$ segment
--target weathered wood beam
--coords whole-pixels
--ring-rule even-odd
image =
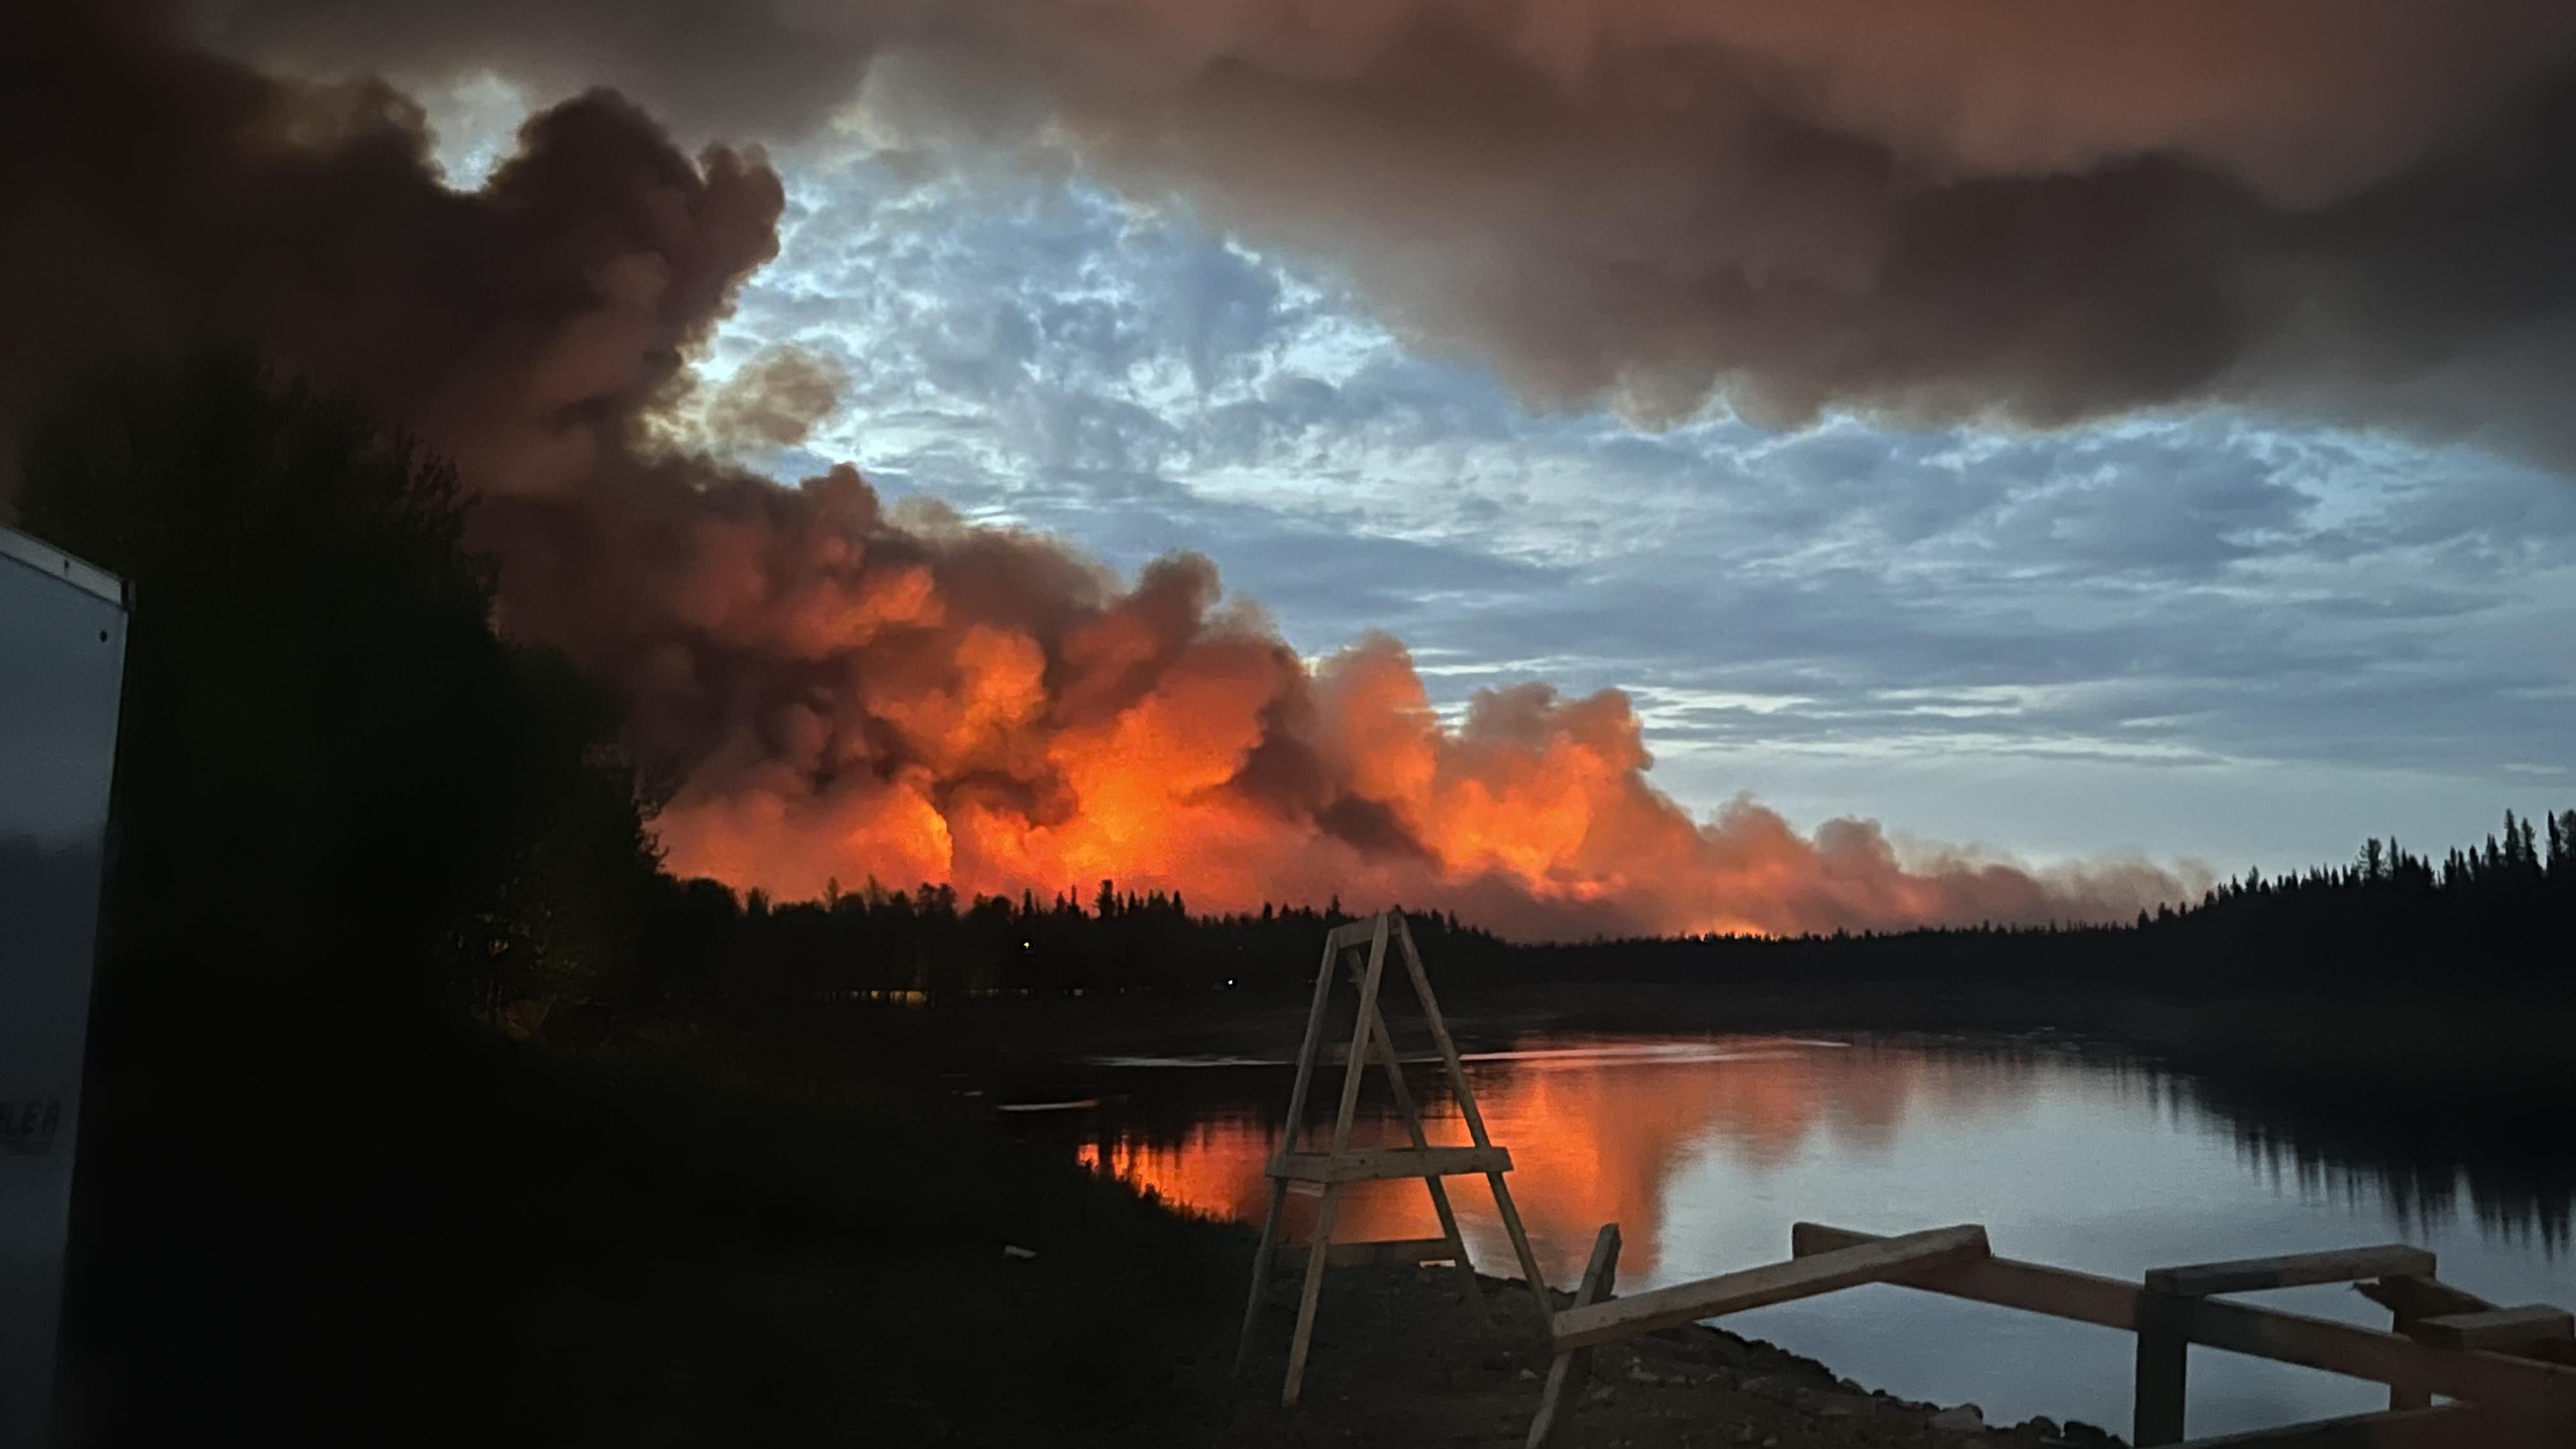
[[[2434,1253],[2411,1245],[2396,1244],[2205,1263],[2148,1270],[2143,1280],[2150,1291],[2193,1297],[2380,1278],[2401,1275],[2431,1278],[2437,1264]]]
[[[1636,1336],[1647,1332],[1889,1278],[1902,1271],[1981,1259],[1989,1254],[1984,1229],[1974,1224],[1901,1236],[1663,1288],[1603,1304],[1567,1309],[1553,1315],[1552,1338],[1559,1351]]]
[[[1505,1147],[1352,1148],[1341,1152],[1283,1152],[1274,1157],[1266,1169],[1268,1176],[1290,1180],[1329,1183],[1480,1174],[1510,1171],[1510,1155]]]
[[[2225,1350],[2472,1401],[2535,1416],[2563,1433],[2576,1434],[2576,1368],[2483,1351],[2435,1349],[2398,1335],[2220,1299],[2196,1301],[2188,1341]],[[1888,1278],[1905,1286],[2117,1328],[2135,1329],[2141,1289],[2136,1285],[2041,1265],[1991,1258],[1959,1265],[1902,1270]],[[1793,1229],[1793,1250],[1818,1253],[1892,1239],[1822,1225],[1800,1224]]]
[[[1978,1261],[1927,1268],[1908,1268],[1889,1275],[1888,1281],[1911,1287],[2126,1331],[2136,1328],[2137,1284],[2095,1275],[1991,1256]],[[1792,1252],[1802,1258],[1859,1245],[1890,1241],[1883,1236],[1801,1221],[1792,1226]]]

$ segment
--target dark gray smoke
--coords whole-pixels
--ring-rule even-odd
[[[1533,0],[1503,4],[1440,0],[753,0],[244,0],[214,22],[226,43],[305,71],[387,67],[421,77],[491,66],[555,91],[605,79],[712,133],[795,136],[855,98],[892,118],[1008,144],[1040,134],[1069,137],[1117,184],[1144,195],[1173,190],[1250,236],[1337,262],[1418,342],[1491,360],[1532,396],[1669,416],[1719,393],[1756,417],[1793,422],[1835,408],[1924,423],[1978,418],[2047,426],[2135,408],[2235,404],[2484,440],[2564,460],[2576,457],[2576,424],[2557,399],[2576,376],[2576,8],[2556,0],[2219,0],[2068,5],[2052,0]]]

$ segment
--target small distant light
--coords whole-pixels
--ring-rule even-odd
[[[1032,949],[1032,944],[1030,941],[1024,940],[1023,945],[1024,950]]]
[[[1226,987],[1230,988],[1234,987],[1236,983],[1233,978],[1228,978],[1225,983]]]

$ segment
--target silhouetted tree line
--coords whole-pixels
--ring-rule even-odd
[[[2450,850],[2438,865],[2390,840],[2368,839],[2352,863],[2267,879],[2257,870],[2210,888],[2197,903],[2164,906],[2125,925],[1955,928],[1786,938],[1706,937],[1578,943],[1516,949],[1507,968],[1513,979],[1713,980],[2026,981],[2136,989],[2415,987],[2446,991],[2502,983],[2576,988],[2576,809],[2521,819],[2507,811],[2503,832],[2476,848]]]
[[[493,569],[467,545],[466,502],[451,468],[347,403],[277,382],[249,363],[219,359],[120,380],[54,420],[28,446],[19,501],[25,526],[136,581],[102,1010],[198,1021],[208,1012],[393,1031],[458,1014],[571,1031],[657,1016],[802,1010],[834,1001],[1281,988],[1310,980],[1322,931],[1348,918],[1337,902],[1194,915],[1180,895],[1071,885],[1047,896],[964,898],[945,885],[831,887],[820,900],[783,904],[661,871],[635,774],[612,748],[615,706],[554,651],[504,639],[492,627]],[[2124,926],[1954,929],[1783,939],[1691,937],[1516,946],[1437,911],[1414,917],[1443,977],[1463,981],[2037,980],[2122,987],[2426,985],[2564,978],[2576,927],[2576,811],[2506,819],[2501,834],[2437,861],[2373,839],[2351,864],[2268,880],[2256,872]]]
[[[822,900],[775,905],[757,890],[739,898],[718,882],[665,881],[633,996],[617,1004],[666,1012],[753,1007],[766,1002],[892,1001],[901,1003],[1023,993],[1086,994],[1276,988],[1311,981],[1325,930],[1354,918],[1335,901],[1324,907],[1266,906],[1256,913],[1191,914],[1181,894],[1123,892],[1102,880],[1087,905],[1075,891],[963,900],[949,886],[923,884],[906,893],[870,881],[854,892],[831,887]],[[1496,938],[1440,913],[1413,916],[1415,939],[1448,970],[1464,959],[1490,975],[1510,949]]]
[[[1962,928],[1778,938],[1695,936],[1516,946],[1440,912],[1414,915],[1416,935],[1446,978],[1480,981],[2046,981],[2124,989],[2238,987],[2447,986],[2507,981],[2576,983],[2567,948],[2576,937],[2576,810],[2508,821],[2481,849],[2453,850],[2438,865],[2389,841],[2369,840],[2352,864],[2268,879],[2256,871],[2210,889],[2198,903],[2162,908],[2125,925]],[[948,998],[980,994],[1269,989],[1310,981],[1322,931],[1351,917],[1338,907],[1267,906],[1253,914],[1192,915],[1178,895],[1123,893],[1104,880],[1087,906],[1075,892],[961,900],[949,887],[830,889],[823,900],[782,906],[702,880],[662,885],[664,926],[648,933],[659,963],[651,979],[656,1003]]]

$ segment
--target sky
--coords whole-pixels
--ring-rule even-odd
[[[851,460],[888,496],[927,495],[971,519],[1039,527],[1129,571],[1173,549],[1203,553],[1305,653],[1322,656],[1376,630],[1406,641],[1437,705],[1454,712],[1477,687],[1543,678],[1572,693],[1615,686],[1635,700],[1661,789],[1703,811],[1746,791],[1801,825],[1858,814],[1903,835],[1984,846],[2043,864],[2129,850],[2233,874],[2340,860],[2374,834],[2439,848],[2576,795],[2576,488],[2561,471],[2495,451],[2223,408],[2161,409],[2077,426],[1902,429],[1836,415],[1786,429],[1742,421],[1721,400],[1672,420],[1519,395],[1475,356],[1407,344],[1327,258],[1256,246],[1195,216],[1184,201],[1128,199],[1062,149],[1001,156],[875,142],[855,123],[771,154],[789,192],[778,259],[752,277],[700,367],[713,383],[784,343],[836,361],[848,382],[801,447],[745,451],[744,462],[790,480]],[[431,101],[442,166],[470,187],[506,150],[527,98],[488,76]]]
[[[412,433],[458,468],[505,632],[564,652],[621,704],[620,744],[669,793],[656,822],[672,868],[796,898],[871,877],[1017,895],[1117,879],[1226,908],[1326,896],[1459,910],[1519,935],[2127,919],[2212,877],[2349,859],[2366,835],[2436,851],[2570,798],[2576,590],[2576,10],[2544,0],[2202,0],[2067,7],[2050,0],[1523,0],[943,0],[106,0],[13,15],[0,68],[0,187],[24,222],[0,242],[0,491],[27,430],[94,377],[207,348],[247,351]]]

